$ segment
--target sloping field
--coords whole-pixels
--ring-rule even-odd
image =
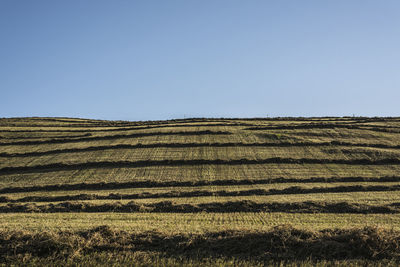
[[[138,122],[93,120],[66,118],[0,118],[0,264],[18,263],[40,265],[108,264],[167,265],[196,265],[249,266],[277,263],[324,266],[332,264],[355,265],[397,265],[400,254],[400,118],[359,118],[353,117],[327,118],[197,119]]]

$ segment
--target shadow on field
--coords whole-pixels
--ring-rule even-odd
[[[400,158],[370,159],[326,159],[304,158],[289,158],[273,157],[275,158],[257,159],[248,159],[226,160],[221,159],[209,160],[205,159],[189,160],[153,160],[131,161],[104,161],[94,162],[74,163],[68,164],[62,163],[58,163],[30,166],[20,166],[4,167],[0,169],[0,174],[32,173],[43,172],[50,172],[62,170],[88,169],[95,168],[133,168],[157,166],[185,166],[208,165],[242,165],[265,164],[333,164],[356,165],[375,165],[400,164]]]
[[[139,125],[131,127],[121,127],[121,125],[110,125],[106,126],[100,125],[99,126],[93,125],[88,125],[84,127],[112,127],[114,128],[106,129],[60,129],[43,129],[17,130],[8,130],[0,129],[0,132],[28,133],[47,132],[91,132],[89,133],[96,132],[110,132],[127,131],[142,130],[162,128],[172,128],[195,127],[220,127],[243,126],[247,127],[255,125],[250,124],[230,122],[231,123],[211,123],[203,124],[205,123],[199,124],[171,124],[148,126],[143,126]],[[72,127],[78,127],[73,125],[69,126],[57,126],[53,125],[52,127]],[[31,127],[30,125],[25,127]],[[50,127],[46,126],[45,128]]]
[[[0,213],[21,213],[38,212],[47,213],[70,212],[120,212],[124,213],[135,212],[190,213],[206,212],[215,213],[250,212],[275,212],[298,213],[343,213],[366,214],[392,214],[400,212],[400,207],[399,203],[395,203],[384,205],[372,205],[356,203],[340,202],[335,203],[327,202],[315,202],[311,201],[303,202],[290,202],[286,203],[272,202],[259,203],[247,200],[241,201],[216,202],[196,204],[176,204],[169,201],[165,201],[154,203],[136,203],[132,201],[128,203],[115,202],[99,204],[84,202],[62,202],[39,205],[32,203],[21,204],[9,203],[0,207]]]
[[[0,157],[23,157],[40,156],[65,153],[74,153],[94,151],[99,151],[111,149],[134,149],[157,148],[184,148],[207,147],[318,147],[325,146],[329,147],[334,146],[338,146],[370,148],[384,148],[399,149],[400,145],[373,144],[363,143],[352,143],[335,141],[327,142],[291,142],[281,141],[279,142],[273,142],[241,143],[237,142],[217,143],[159,143],[143,144],[139,143],[134,145],[130,144],[105,145],[101,146],[92,146],[81,148],[74,148],[58,149],[43,151],[39,151],[19,153],[5,153],[7,152],[0,153]],[[347,152],[338,148],[336,152]],[[349,149],[348,154],[354,153]],[[363,151],[363,153],[367,153],[367,151]]]
[[[2,142],[0,142],[0,146],[11,145],[27,145],[48,144],[61,143],[84,142],[90,141],[109,140],[123,138],[134,138],[150,136],[162,136],[181,135],[185,136],[192,135],[228,135],[232,133],[225,131],[218,131],[204,130],[202,131],[192,131],[170,132],[153,132],[143,133],[123,134],[100,136],[92,136],[81,138],[57,138],[45,140],[27,141]]]
[[[359,125],[355,125],[353,121],[348,123],[310,123],[286,125],[277,125],[263,126],[249,127],[245,130],[285,130],[308,129],[330,129],[341,128],[346,129],[367,130],[381,132],[395,133],[399,133],[399,127],[393,126],[385,127],[387,126],[379,126]]]
[[[183,125],[191,123],[206,123],[205,126],[211,122],[220,122],[223,126],[235,124],[239,121],[248,121],[259,120],[257,119],[243,119],[217,118],[213,119],[209,118],[199,118],[177,119],[154,121],[108,121],[106,120],[100,121],[85,119],[80,123],[75,120],[62,120],[55,118],[26,118],[28,119],[20,118],[13,119],[7,118],[2,118],[0,121],[0,126],[12,127],[53,128],[53,127],[60,128],[94,128],[99,127],[103,128],[112,127],[128,127],[126,126],[135,127],[146,126],[150,126],[154,125],[156,127],[162,126],[166,127]],[[48,124],[49,121],[54,122],[60,122],[57,124]],[[39,121],[46,122],[46,124],[40,123],[36,123]],[[92,131],[92,129],[88,129],[87,131]],[[307,117],[303,119],[307,121]],[[196,126],[195,124],[190,126]]]
[[[237,180],[233,179],[217,180],[182,181],[155,181],[151,180],[145,181],[121,182],[112,182],[88,183],[66,184],[61,184],[37,186],[15,187],[5,187],[0,189],[0,194],[29,192],[48,191],[64,191],[87,190],[105,190],[116,189],[139,188],[170,187],[182,187],[205,186],[209,185],[216,186],[243,185],[249,185],[283,183],[325,183],[346,182],[350,183],[357,182],[400,182],[400,176],[384,176],[382,177],[327,177],[295,178],[281,178],[259,179],[255,180],[245,179]]]
[[[39,233],[23,231],[0,231],[0,262],[7,263],[18,261],[22,257],[57,258],[80,257],[97,252],[113,252],[116,256],[123,251],[131,252],[140,251],[147,253],[158,252],[169,257],[175,257],[180,259],[219,258],[250,259],[259,261],[282,260],[303,260],[307,259],[320,260],[335,260],[366,259],[370,260],[399,259],[400,251],[400,233],[395,231],[369,227],[358,229],[350,229],[346,230],[330,229],[319,231],[298,230],[290,226],[279,226],[264,232],[236,231],[226,231],[197,234],[186,234],[168,235],[156,232],[132,233],[114,230],[106,225],[84,231],[72,232],[43,232]]]
[[[233,197],[246,196],[260,196],[277,195],[300,194],[327,193],[359,192],[400,191],[400,185],[385,186],[383,185],[370,186],[354,185],[352,186],[320,187],[308,188],[303,188],[299,186],[294,186],[282,189],[268,189],[270,190],[260,189],[241,190],[231,191],[222,190],[216,191],[201,190],[183,191],[173,191],[157,193],[144,192],[133,194],[128,194],[112,193],[107,195],[89,194],[70,195],[50,196],[28,196],[16,199],[5,196],[0,196],[0,203],[33,202],[57,202],[64,201],[87,200],[120,200],[143,199],[166,198],[180,198],[203,197],[212,196],[225,197],[229,196]]]
[[[49,136],[10,136],[0,137],[0,140],[17,140],[15,139],[23,140],[42,139],[52,138],[57,139],[61,138],[65,139],[76,138],[87,137],[93,135],[90,133],[84,133],[86,134],[74,135],[67,135],[59,136],[61,135]],[[1,129],[0,131],[1,133]]]

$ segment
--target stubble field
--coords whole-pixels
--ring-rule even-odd
[[[0,264],[63,265],[114,265],[205,266],[248,266],[272,264],[294,265],[397,265],[400,253],[400,118],[371,118],[346,117],[338,118],[193,119],[143,122],[109,121],[63,118],[0,118]]]

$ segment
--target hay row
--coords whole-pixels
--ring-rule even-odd
[[[137,212],[174,213],[197,213],[201,212],[216,213],[245,212],[274,212],[297,213],[334,213],[343,214],[347,213],[356,214],[396,214],[400,213],[400,203],[393,203],[385,205],[372,205],[356,203],[342,202],[335,203],[327,202],[316,202],[312,201],[302,202],[290,202],[286,203],[276,202],[269,202],[259,203],[247,200],[237,201],[217,202],[194,204],[176,204],[169,201],[165,201],[154,203],[136,203],[132,201],[125,204],[119,202],[115,202],[99,204],[84,202],[62,202],[39,205],[35,203],[18,204],[14,203],[9,203],[0,207],[0,213],[29,213],[33,212],[44,213],[85,212],[122,212],[126,213]]]
[[[106,161],[90,162],[66,164],[64,163],[58,163],[29,166],[12,166],[0,168],[0,175],[24,173],[51,172],[63,170],[87,169],[100,168],[135,168],[157,166],[184,166],[215,165],[242,165],[265,164],[333,164],[356,165],[389,165],[400,164],[400,159],[396,158],[379,159],[375,160],[371,159],[354,159],[350,160],[342,159],[324,159],[302,158],[297,159],[291,158],[286,158],[274,157],[276,158],[258,159],[249,159],[227,160],[218,159],[212,160],[205,160],[201,159],[193,160],[162,160],[122,161]]]
[[[27,141],[2,142],[0,142],[0,146],[13,145],[34,145],[45,144],[64,143],[85,142],[89,141],[108,140],[124,138],[134,138],[150,136],[159,136],[182,135],[186,136],[189,135],[228,135],[232,133],[225,131],[218,131],[204,130],[202,131],[192,131],[170,132],[156,132],[142,133],[124,134],[101,136],[94,136],[82,138],[57,138],[45,140]]]
[[[399,259],[400,253],[400,232],[373,227],[367,227],[359,229],[328,229],[320,231],[311,231],[296,229],[288,225],[275,227],[268,231],[259,232],[245,231],[232,231],[210,232],[199,234],[168,235],[155,232],[133,233],[115,230],[108,226],[102,226],[83,231],[70,232],[66,231],[52,232],[0,231],[0,262],[5,263],[17,262],[22,258],[62,259],[66,260],[70,257],[79,257],[93,253],[104,252],[119,254],[123,252],[132,253],[136,251],[161,253],[166,256],[181,259],[200,258],[218,258],[251,259],[260,261],[277,260],[334,260],[367,259],[371,260],[394,259]]]
[[[133,145],[129,144],[106,145],[83,147],[85,148],[78,148],[58,149],[43,151],[39,151],[20,153],[0,153],[0,157],[23,157],[40,156],[67,153],[75,153],[92,151],[96,151],[118,149],[131,149],[154,148],[185,148],[208,147],[309,147],[332,146],[358,147],[371,148],[394,149],[400,149],[400,145],[371,144],[365,143],[354,143],[331,141],[333,142],[283,142],[241,143],[237,142],[217,143],[157,143],[143,144],[139,143]]]
[[[370,178],[362,177],[315,177],[299,179],[295,178],[282,178],[260,179],[255,180],[247,179],[237,180],[233,179],[219,180],[184,181],[147,181],[119,182],[84,183],[70,184],[61,184],[37,186],[15,187],[5,187],[0,189],[0,194],[13,193],[36,192],[65,191],[88,190],[107,190],[118,189],[139,188],[172,187],[183,187],[208,186],[224,186],[257,185],[283,183],[327,183],[346,182],[350,183],[359,182],[379,182],[383,183],[388,182],[400,182],[400,177],[396,176],[386,176],[382,177],[374,177]]]
[[[232,196],[230,197],[243,196],[262,196],[277,195],[300,194],[331,193],[358,192],[373,192],[384,191],[388,192],[395,191],[400,191],[400,185],[393,185],[389,186],[379,185],[370,186],[356,185],[350,186],[323,187],[305,188],[298,186],[294,186],[282,189],[268,189],[270,190],[260,189],[241,190],[231,191],[222,190],[214,191],[204,190],[182,191],[174,191],[158,193],[144,192],[136,194],[128,194],[112,193],[107,195],[89,194],[68,195],[54,196],[28,196],[16,199],[5,196],[0,196],[0,203],[36,202],[57,202],[64,201],[87,200],[122,200],[162,198],[181,198],[204,197],[210,196],[221,197]]]

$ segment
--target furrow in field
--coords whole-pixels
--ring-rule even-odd
[[[152,212],[175,213],[188,213],[207,212],[212,213],[216,212],[220,213],[233,212],[276,212],[299,213],[342,213],[365,214],[396,214],[400,213],[400,203],[396,202],[387,204],[375,205],[346,202],[316,202],[312,201],[300,202],[256,202],[248,200],[240,201],[213,202],[194,204],[179,204],[169,201],[165,201],[149,203],[136,203],[132,201],[127,203],[115,202],[98,204],[87,202],[62,202],[39,205],[35,203],[28,203],[24,204],[10,203],[0,206],[0,213],[39,212],[47,213],[62,212]]]
[[[354,165],[332,164],[252,164],[248,165],[242,164],[240,165],[202,165],[168,166],[155,166],[135,168],[102,168],[62,170],[56,170],[49,172],[37,172],[10,174],[4,174],[0,176],[0,188],[9,187],[36,186],[63,184],[78,184],[84,182],[89,184],[100,183],[149,182],[147,181],[162,182],[188,182],[195,183],[201,181],[228,180],[264,180],[284,178],[301,180],[316,177],[333,178],[356,177],[361,177],[365,179],[372,178],[397,176],[400,172],[400,164],[384,165]]]
[[[101,140],[91,140],[83,142],[51,143],[41,144],[37,145],[33,144],[27,145],[16,145],[0,146],[0,153],[8,153],[12,154],[21,153],[37,152],[68,149],[104,146],[125,145],[134,145],[141,144],[146,145],[155,143],[159,143],[163,144],[168,143],[223,143],[227,142],[232,143],[236,143],[241,142],[245,143],[268,142],[270,140],[260,140],[253,136],[248,136],[243,138],[238,134],[210,134],[188,135],[181,135],[173,134],[171,135],[154,135],[131,138],[121,138]]]
[[[0,153],[0,157],[25,157],[49,155],[56,154],[95,151],[99,151],[115,149],[127,149],[150,148],[185,148],[208,147],[309,147],[307,146],[315,147],[332,146],[355,147],[380,148],[385,149],[399,149],[400,145],[371,144],[359,143],[350,143],[333,141],[331,142],[274,142],[252,143],[247,143],[231,142],[223,143],[219,142],[215,143],[160,143],[140,144],[142,143],[134,144],[126,144],[106,145],[92,146],[80,148],[69,148],[30,152],[20,153]],[[340,152],[337,147],[334,148]],[[353,151],[349,151],[350,154]],[[331,148],[332,152],[333,148]]]
[[[133,194],[112,193],[107,195],[89,194],[70,195],[50,196],[28,196],[20,198],[12,198],[5,196],[0,196],[0,202],[4,203],[27,202],[57,202],[64,201],[87,200],[123,200],[158,198],[186,198],[212,196],[219,197],[232,196],[230,197],[241,196],[265,196],[276,195],[330,193],[357,192],[370,192],[385,191],[389,192],[394,191],[400,191],[400,185],[390,185],[392,186],[378,185],[367,186],[359,185],[347,186],[305,188],[298,186],[294,186],[282,189],[271,189],[267,190],[263,189],[239,190],[233,190],[229,191],[225,190],[214,191],[206,190],[178,191],[161,192],[157,193],[148,192],[144,192]]]
[[[45,120],[40,123],[32,123],[32,120],[25,121],[20,119],[16,120],[12,120],[4,119],[0,120],[0,127],[31,128],[71,128],[93,128],[100,127],[107,128],[111,127],[116,128],[114,127],[140,126],[144,126],[153,125],[157,126],[164,125],[190,124],[199,123],[210,123],[214,122],[218,123],[225,123],[229,125],[231,123],[235,123],[239,120],[231,119],[178,119],[174,120],[154,121],[146,121],[132,122],[128,121],[124,122],[106,121],[88,121],[86,120],[81,123],[66,123],[52,124]],[[247,121],[245,119],[240,121]]]
[[[292,158],[285,158],[275,157],[277,158],[258,159],[254,160],[250,159],[226,160],[217,159],[213,160],[203,160],[199,159],[195,160],[158,160],[154,161],[150,160],[138,161],[106,161],[90,162],[69,164],[59,163],[28,166],[20,166],[4,167],[0,169],[0,174],[10,174],[36,172],[49,172],[63,170],[85,169],[98,168],[135,168],[157,166],[184,166],[188,165],[192,166],[203,165],[241,165],[264,164],[329,164],[352,165],[379,165],[400,164],[400,158],[395,158],[374,160],[372,159],[359,159],[347,160],[325,159],[303,158],[294,159]]]
[[[64,143],[85,142],[90,141],[97,140],[95,141],[101,140],[105,140],[125,138],[135,138],[149,136],[157,136],[180,135],[228,135],[232,133],[224,131],[218,131],[204,130],[202,131],[192,131],[170,132],[154,132],[142,133],[124,134],[114,135],[100,136],[96,136],[81,138],[71,139],[73,138],[65,138],[44,140],[28,141],[3,142],[0,142],[0,146],[15,145],[36,145],[43,144]]]
[[[260,126],[246,128],[246,130],[284,130],[307,129],[330,129],[341,128],[348,129],[367,130],[380,132],[399,133],[399,131],[392,130],[394,129],[392,128],[381,127],[363,126],[357,126],[351,123],[347,124],[329,123],[321,123],[323,124],[315,123],[304,123],[306,124],[288,125],[283,125],[275,126],[277,125],[264,126],[260,127]]]
[[[91,133],[87,133],[78,135],[56,135],[53,133],[52,135],[48,136],[49,135],[43,136],[44,135],[39,135],[33,136],[35,135],[25,136],[27,135],[21,136],[17,136],[13,135],[7,136],[0,136],[0,140],[24,140],[41,139],[45,139],[49,138],[54,139],[61,138],[65,139],[70,138],[76,138],[87,137],[92,135]]]
[[[305,147],[301,146],[297,147],[263,146],[227,146],[223,145],[209,146],[198,145],[188,147],[184,146],[164,146],[140,145],[125,145],[121,148],[105,149],[99,150],[95,148],[87,151],[83,150],[64,153],[50,153],[38,156],[24,157],[4,157],[0,164],[0,169],[4,167],[23,166],[30,166],[56,164],[60,163],[67,164],[75,164],[89,162],[102,162],[115,160],[129,162],[143,161],[178,160],[213,160],[217,159],[227,161],[232,161],[244,159],[261,160],[272,158],[309,159],[344,160],[361,160],[365,159],[374,161],[400,158],[400,149],[354,148],[336,146],[335,148],[328,146],[314,147],[316,146]]]
[[[243,126],[247,127],[252,126],[251,124],[239,123],[235,123],[225,123],[191,124],[168,124],[164,125],[144,126],[125,127],[111,126],[116,128],[103,129],[40,129],[20,130],[0,129],[0,134],[1,132],[10,133],[38,133],[55,132],[59,132],[63,133],[68,132],[82,132],[86,133],[99,132],[132,131],[139,130],[155,129],[162,128],[174,128],[172,129],[187,127],[224,127]],[[71,126],[73,128],[76,126]]]
[[[340,182],[344,183],[367,182],[376,182],[383,183],[400,182],[400,177],[396,176],[389,177],[374,177],[370,178],[362,177],[317,177],[297,179],[285,178],[277,178],[253,180],[248,179],[238,180],[213,180],[191,181],[156,181],[152,180],[146,181],[120,182],[113,182],[89,183],[67,184],[61,184],[37,186],[13,187],[5,187],[0,189],[0,194],[29,192],[40,192],[63,191],[90,190],[114,190],[132,188],[152,188],[175,187],[188,187],[211,186],[231,186],[254,185],[282,184],[291,183],[296,183],[300,184],[309,183],[327,183],[327,184]]]

